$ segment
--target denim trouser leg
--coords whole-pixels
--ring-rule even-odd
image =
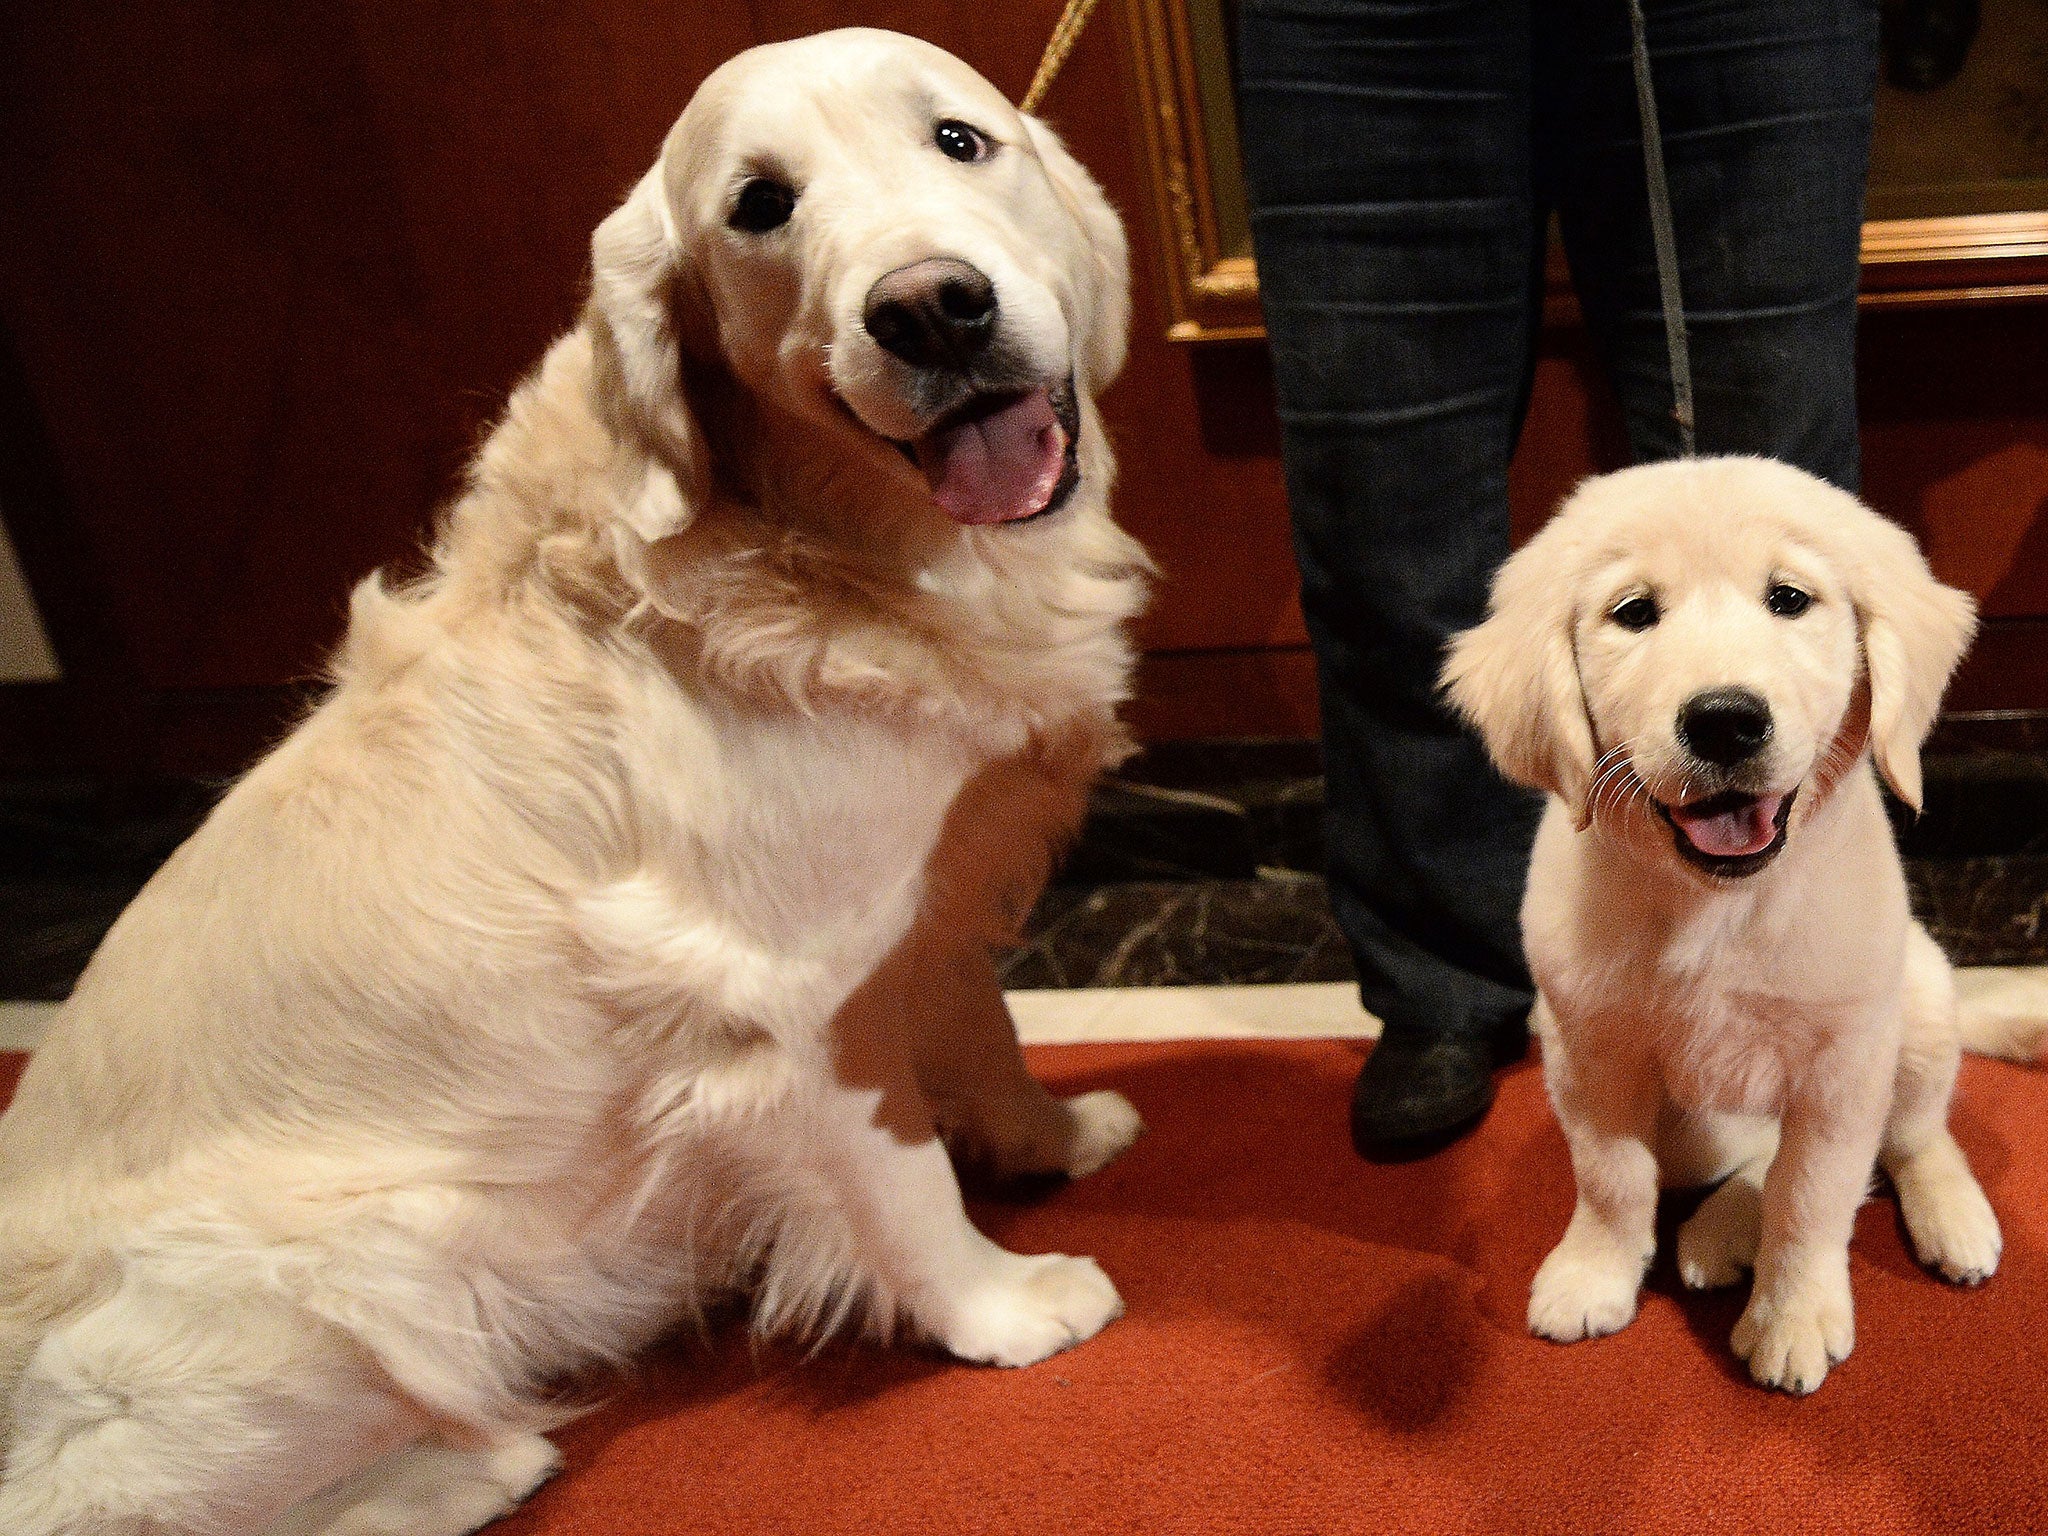
[[[1506,468],[1527,395],[1540,229],[1532,178],[1531,25],[1527,3],[1505,0],[1468,6],[1252,0],[1240,14],[1241,121],[1307,623],[1319,662],[1327,783],[1326,833],[1332,907],[1357,957],[1364,1003],[1394,1032],[1493,1031],[1518,1023],[1530,1000],[1516,917],[1537,808],[1534,798],[1503,783],[1437,697],[1435,679],[1446,637],[1481,617],[1489,575],[1509,550]]]
[[[1327,842],[1332,907],[1357,956],[1364,1002],[1396,1033],[1495,1032],[1519,1019],[1530,1000],[1516,920],[1537,804],[1501,781],[1437,699],[1434,681],[1446,637],[1480,618],[1488,579],[1508,550],[1507,464],[1526,403],[1545,209],[1556,202],[1588,318],[1623,401],[1637,457],[1667,457],[1678,449],[1646,208],[1624,1],[1245,0],[1240,19],[1240,118],[1307,624],[1319,663],[1328,785]],[[1853,368],[1855,262],[1876,55],[1874,0],[1654,0],[1647,8],[1692,341],[1701,452],[1772,452],[1851,487],[1857,479]]]
[[[1853,491],[1860,481],[1854,370],[1858,254],[1878,57],[1877,0],[1691,0],[1645,7],[1694,375],[1698,452],[1779,456]],[[1613,5],[1571,6],[1538,37],[1540,112],[1562,232],[1582,303],[1624,407],[1632,448],[1640,461],[1679,453],[1645,190],[1625,6]]]

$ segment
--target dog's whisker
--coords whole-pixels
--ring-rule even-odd
[[[1588,791],[1586,804],[1590,819],[1597,819],[1604,811],[1611,817],[1619,816],[1631,806],[1637,794],[1646,792],[1634,765],[1634,753],[1640,742],[1632,737],[1603,752],[1596,762],[1594,779]]]

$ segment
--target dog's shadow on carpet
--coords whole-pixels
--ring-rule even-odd
[[[569,1422],[554,1437],[585,1460],[601,1453],[603,1444],[647,1430],[659,1433],[664,1424],[726,1401],[747,1396],[762,1417],[794,1413],[809,1418],[856,1410],[955,1368],[958,1364],[927,1348],[910,1345],[883,1346],[847,1339],[828,1339],[814,1348],[754,1338],[748,1329],[744,1308],[732,1305],[708,1314],[700,1328],[687,1328],[664,1338],[617,1375],[602,1376],[586,1384],[593,1409]]]
[[[1490,1343],[1488,1332],[1468,1307],[1463,1287],[1449,1274],[1433,1273],[1411,1280],[1349,1332],[1322,1361],[1323,1385],[1335,1399],[1349,1404],[1392,1432],[1409,1435],[1430,1429],[1452,1414],[1470,1393],[1483,1370]]]

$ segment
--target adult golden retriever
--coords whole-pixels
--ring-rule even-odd
[[[516,1503],[553,1468],[550,1389],[568,1374],[628,1355],[714,1294],[749,1285],[762,1329],[907,1328],[965,1359],[1021,1366],[1091,1336],[1121,1311],[1116,1289],[1089,1259],[1010,1254],[970,1226],[946,1146],[1001,1173],[1093,1171],[1139,1133],[1136,1111],[1114,1092],[1055,1102],[1025,1073],[987,949],[1031,899],[1095,769],[1116,754],[1146,560],[1106,514],[1112,459],[1092,400],[1121,366],[1127,316],[1126,247],[1116,215],[1051,133],[942,51],[894,34],[852,30],[750,51],[715,72],[676,123],[655,166],[595,235],[590,306],[513,397],[414,585],[359,587],[327,700],[224,801],[115,925],[0,1122],[0,1400],[11,1419],[0,1527],[11,1536],[470,1530]]]
[[[1534,1278],[1529,1327],[1559,1342],[1607,1334],[1629,1323],[1652,1251],[1658,1187],[1724,1181],[1678,1234],[1679,1270],[1691,1287],[1731,1285],[1753,1267],[1755,1285],[1731,1341],[1758,1383],[1808,1393],[1853,1347],[1848,1238],[1876,1162],[1889,1174],[1920,1260],[1956,1282],[1982,1282],[2000,1258],[2000,1227],[1946,1124],[1961,1043],[1954,981],[1946,958],[1913,919],[1876,775],[1912,807],[1921,802],[1920,748],[1975,624],[1971,600],[1935,580],[1909,536],[1844,493],[1779,462],[1727,457],[1643,466],[1591,481],[1498,573],[1486,622],[1455,639],[1443,676],[1506,775],[1549,792],[1522,914],[1547,1086],[1570,1146],[1579,1198],[1565,1235]],[[2038,1048],[2041,1022],[1987,1016],[1973,1023],[1972,1045],[2019,1055]]]

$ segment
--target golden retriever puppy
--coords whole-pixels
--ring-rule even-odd
[[[1449,694],[1510,778],[1549,792],[1522,913],[1547,1087],[1570,1147],[1579,1198],[1564,1237],[1536,1274],[1528,1312],[1533,1333],[1564,1342],[1611,1333],[1629,1323],[1652,1251],[1658,1188],[1724,1181],[1679,1233],[1679,1270],[1691,1287],[1728,1286],[1753,1267],[1754,1287],[1731,1341],[1760,1384],[1809,1393],[1853,1347],[1848,1238],[1876,1162],[1889,1173],[1920,1260],[1953,1281],[1979,1283],[1997,1267],[2000,1227],[1946,1124],[1961,1040],[1948,962],[1913,919],[1876,775],[1911,807],[1921,802],[1919,750],[1975,623],[1970,599],[1936,581],[1909,536],[1846,494],[1779,462],[1722,457],[1644,466],[1590,481],[1496,576],[1487,620],[1454,640],[1444,674]]]
[[[469,1531],[515,1504],[552,1469],[558,1381],[629,1354],[716,1294],[751,1287],[761,1329],[903,1328],[965,1359],[1023,1366],[1089,1337],[1121,1311],[1114,1286],[1089,1259],[1008,1253],[971,1226],[940,1132],[998,1174],[1093,1171],[1141,1129],[1120,1094],[1055,1101],[1025,1073],[986,946],[1029,902],[1097,767],[1117,754],[1146,561],[1106,514],[1113,465],[1093,400],[1122,363],[1127,251],[1116,215],[1055,138],[958,61],[911,38],[854,30],[749,51],[703,84],[645,178],[595,235],[589,309],[512,398],[414,585],[358,589],[326,702],[232,792],[112,929],[0,1124],[0,1529],[12,1536]]]

